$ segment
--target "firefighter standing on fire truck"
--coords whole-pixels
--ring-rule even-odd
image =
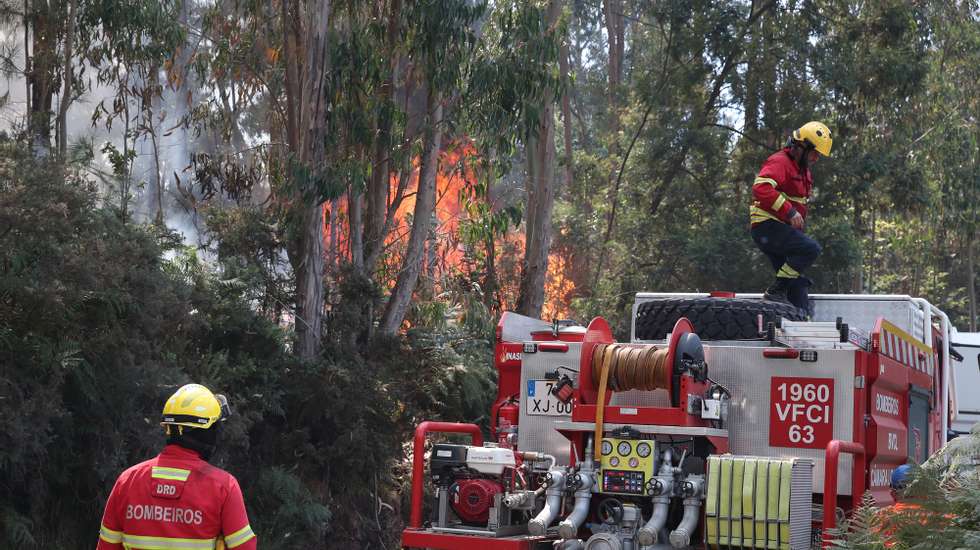
[[[821,250],[818,243],[804,233],[808,200],[811,195],[813,183],[810,168],[821,156],[830,157],[832,142],[830,130],[821,122],[812,121],[795,130],[783,149],[773,154],[766,160],[754,182],[752,190],[754,200],[750,209],[751,234],[755,243],[771,262],[776,274],[775,280],[764,293],[765,300],[790,303],[808,311],[808,287],[813,283],[802,274],[816,260]]]
[[[218,548],[253,550],[257,548],[257,539],[250,526],[239,485],[234,476],[206,462],[216,447],[219,425],[231,412],[223,395],[216,395],[202,385],[189,384],[180,388],[164,405],[162,423],[167,435],[167,445],[157,457],[134,466],[123,472],[116,482],[108,499],[101,526],[97,550],[136,549],[162,549],[207,550]]]

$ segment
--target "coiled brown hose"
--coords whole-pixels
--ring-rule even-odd
[[[614,344],[598,344],[594,347],[592,357],[592,382],[598,389],[594,441],[598,442],[602,440],[604,413],[604,400],[607,387],[613,391],[623,391],[634,390],[651,391],[659,389],[670,389],[670,368],[666,360],[670,349],[644,345]],[[601,445],[595,444],[594,459],[600,461]]]
[[[625,391],[633,389],[648,391],[669,388],[670,371],[665,362],[669,349],[645,345],[613,344],[598,344],[594,347],[592,376],[594,385],[599,388],[602,373],[608,370],[608,387],[614,391]]]

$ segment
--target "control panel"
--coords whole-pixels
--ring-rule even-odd
[[[600,467],[601,471],[601,492],[606,493],[629,495],[647,495],[646,484],[654,475],[656,448],[655,440],[637,440],[611,438],[602,438]]]

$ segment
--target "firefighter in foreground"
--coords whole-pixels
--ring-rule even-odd
[[[253,550],[257,548],[257,539],[250,526],[239,485],[234,476],[207,463],[216,446],[220,423],[231,413],[226,399],[197,384],[189,384],[180,388],[164,405],[162,423],[167,435],[167,445],[157,457],[131,467],[122,473],[116,482],[108,499],[101,526],[97,550],[134,549],[170,549],[201,550],[219,548]]]
[[[821,250],[818,243],[804,233],[807,211],[807,202],[812,192],[813,182],[810,168],[821,156],[830,157],[832,142],[830,130],[821,122],[812,121],[795,130],[784,148],[773,154],[766,160],[754,181],[752,189],[754,200],[750,209],[751,235],[758,248],[768,257],[776,273],[775,280],[765,292],[765,300],[790,303],[809,312],[808,287],[813,283],[802,274],[816,260]]]

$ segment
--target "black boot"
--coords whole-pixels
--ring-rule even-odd
[[[791,279],[792,282],[789,287],[787,295],[791,303],[806,313],[808,318],[813,316],[813,309],[808,296],[808,289],[814,283],[810,279],[802,275],[795,279]]]
[[[788,292],[794,279],[778,277],[774,281],[764,293],[763,299],[769,301],[785,303],[789,304]]]

